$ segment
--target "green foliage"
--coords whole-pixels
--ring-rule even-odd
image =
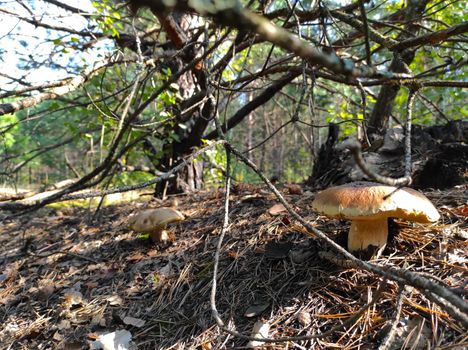
[[[204,170],[204,176],[205,182],[208,187],[217,187],[221,185],[224,180],[223,171],[222,173],[221,169],[225,169],[226,163],[226,153],[223,145],[218,145],[214,148],[208,149],[205,153],[205,155],[208,159],[210,164]],[[207,144],[206,140],[202,140],[203,144]]]
[[[0,141],[2,146],[6,149],[11,149],[17,141],[15,138],[15,135],[19,127],[18,125],[11,127],[18,122],[17,116],[13,114],[3,115],[0,119]]]
[[[121,17],[120,13],[116,10],[114,6],[114,2],[109,0],[103,0],[99,1],[93,1],[92,4],[97,11],[98,15],[93,17],[104,34],[108,34],[112,37],[120,38],[119,30],[125,29],[124,28],[121,22]]]

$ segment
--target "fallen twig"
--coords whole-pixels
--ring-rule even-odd
[[[396,305],[396,309],[394,317],[392,323],[391,327],[385,338],[385,339],[379,347],[378,350],[389,350],[394,341],[398,324],[400,319],[401,310],[402,310],[403,301],[405,293],[405,286],[401,285],[397,295]]]

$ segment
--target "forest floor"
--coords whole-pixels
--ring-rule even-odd
[[[130,333],[132,338],[132,349],[238,349],[246,347],[248,341],[226,334],[217,327],[210,310],[210,293],[215,253],[223,222],[223,190],[179,196],[179,209],[187,216],[186,220],[170,227],[176,239],[169,247],[160,247],[128,229],[125,223],[131,213],[142,209],[161,206],[156,202],[137,202],[103,208],[98,212],[94,209],[72,208],[57,209],[45,208],[9,221],[0,228],[0,349],[89,349],[92,342],[106,334],[118,331],[123,343]],[[319,257],[318,252],[327,248],[285,212],[270,214],[269,209],[278,201],[265,188],[245,185],[233,193],[230,199],[230,225],[221,247],[216,300],[217,308],[224,322],[239,332],[249,336],[256,322],[269,326],[268,336],[273,338],[323,333],[343,323],[372,299],[383,282],[381,278],[367,271],[337,266]],[[396,282],[388,280],[379,291],[378,300],[350,325],[315,339],[267,344],[264,349],[378,349],[393,324],[395,328],[395,337],[389,349],[467,349],[468,336],[463,326],[416,289],[408,287],[401,289]],[[400,267],[430,276],[463,296],[467,295],[468,250],[467,243],[468,187],[460,186],[449,190],[425,192],[440,211],[442,219],[435,225],[417,225],[402,221],[392,226],[395,231],[382,255],[372,262],[383,265]],[[284,189],[286,198],[300,214],[316,227],[343,244],[349,222],[327,219],[311,210],[312,192],[294,196]],[[398,305],[402,305],[400,317],[395,321]]]

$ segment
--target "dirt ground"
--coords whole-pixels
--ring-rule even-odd
[[[223,190],[178,196],[179,208],[187,219],[170,227],[175,239],[171,246],[163,247],[153,244],[145,237],[129,230],[125,223],[131,213],[142,209],[162,206],[156,202],[140,202],[108,207],[100,210],[76,208],[55,209],[47,208],[4,222],[0,227],[0,349],[89,349],[91,343],[104,334],[120,330],[127,330],[132,338],[131,349],[239,349],[247,347],[247,340],[231,336],[217,327],[210,310],[210,293],[216,247],[223,222]],[[381,278],[367,271],[340,267],[320,258],[319,252],[328,249],[285,212],[270,214],[269,210],[278,200],[263,187],[245,186],[230,196],[230,227],[221,246],[216,304],[223,321],[238,332],[250,335],[256,321],[269,326],[268,336],[272,338],[323,333],[345,322],[379,293],[377,300],[349,325],[315,339],[266,344],[263,349],[379,349],[393,324],[396,336],[387,349],[467,349],[468,337],[466,330],[443,309],[414,288],[404,288],[390,280],[383,282]],[[387,266],[403,267],[430,277],[463,297],[467,296],[468,251],[467,246],[468,187],[460,186],[449,190],[425,192],[442,214],[442,219],[435,225],[422,225],[399,221],[390,225],[393,233],[383,254],[373,262]],[[316,227],[343,244],[349,222],[327,219],[310,209],[314,193],[290,194],[284,189],[287,199],[299,213]],[[402,313],[395,319],[399,304]]]

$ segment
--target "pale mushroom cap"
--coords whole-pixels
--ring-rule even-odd
[[[184,218],[183,214],[177,210],[172,208],[160,208],[156,209],[151,209],[140,212],[131,217],[128,221],[128,227],[136,231],[145,233],[150,232],[157,230],[164,229],[168,224],[179,221],[183,220]]]
[[[346,218],[352,220],[372,220],[377,218],[392,217],[396,217],[422,223],[433,222],[437,221],[440,217],[439,213],[432,203],[422,194],[415,190],[408,188],[398,188],[371,182],[354,182],[347,184],[329,188],[317,194],[312,204],[314,209],[330,217],[341,218]]]

